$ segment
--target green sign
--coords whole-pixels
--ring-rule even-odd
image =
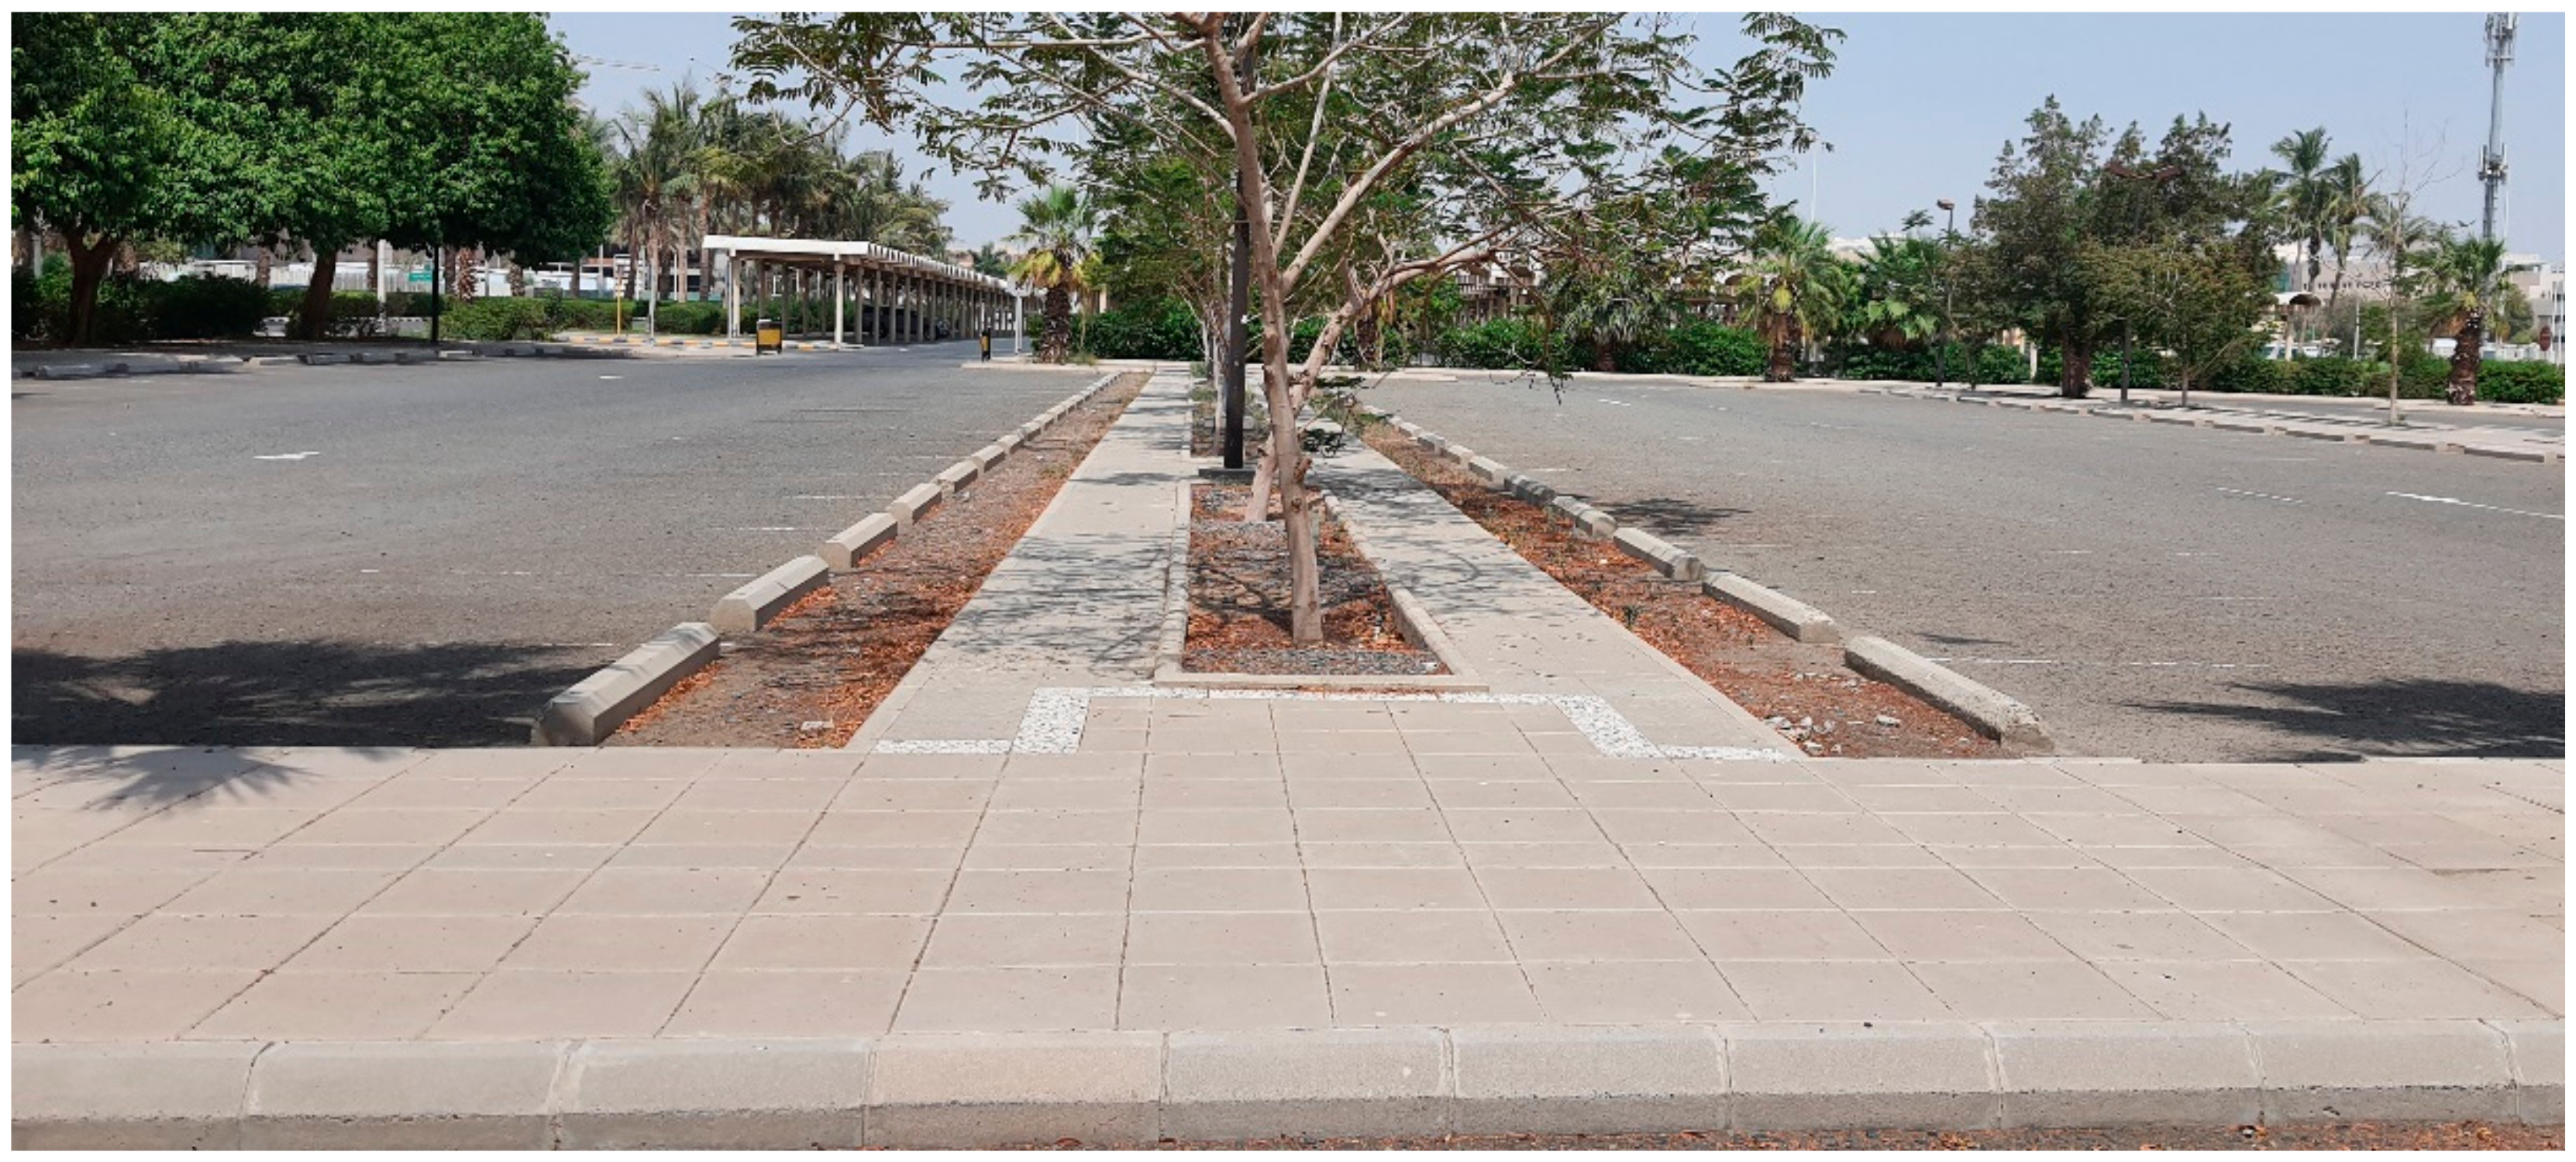
[[[425,269],[407,272],[406,279],[407,284],[427,285],[432,281],[430,272]]]

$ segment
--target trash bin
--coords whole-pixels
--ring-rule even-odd
[[[764,352],[783,353],[783,329],[777,319],[761,318],[756,321],[755,342],[755,355]]]

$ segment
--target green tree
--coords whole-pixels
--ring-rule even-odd
[[[2325,241],[2334,257],[2335,268],[2325,306],[2324,318],[2330,321],[2338,316],[2337,308],[2355,247],[2363,240],[2362,223],[2369,213],[2370,185],[2359,154],[2347,154],[2334,163],[2325,177],[2328,190]]]
[[[2299,290],[2312,291],[2322,271],[2322,257],[2333,223],[2336,209],[2328,133],[2322,126],[2289,134],[2272,144],[2271,151],[2284,165],[2279,175],[2280,215],[2292,240],[2300,245],[2305,256]]]
[[[1313,507],[1299,417],[1317,400],[1322,368],[1348,329],[1404,287],[1502,256],[1527,257],[1613,190],[1695,176],[1711,184],[1767,175],[1786,151],[1813,143],[1796,110],[1806,83],[1829,69],[1834,33],[1773,13],[1744,18],[1750,51],[1731,67],[1704,74],[1664,16],[1611,14],[1425,12],[1133,15],[875,13],[740,19],[735,64],[755,76],[754,95],[800,97],[916,133],[929,153],[1001,191],[1012,180],[1037,181],[1075,146],[1049,126],[1121,120],[1211,173],[1232,170],[1248,224],[1272,436],[1253,491],[1259,505],[1276,492],[1288,544],[1291,633],[1302,644],[1321,640]],[[981,103],[956,109],[930,87],[953,58]],[[1291,363],[1292,315],[1311,305],[1320,319],[1306,358]]]
[[[1084,269],[1093,256],[1092,239],[1098,222],[1095,206],[1081,191],[1069,186],[1053,186],[1019,201],[1015,207],[1022,217],[1022,224],[1009,240],[1026,248],[1026,252],[1010,273],[1013,278],[1044,291],[1041,334],[1037,354],[1039,362],[1064,362],[1071,342],[1072,293],[1089,288]]]
[[[2227,246],[2203,247],[2179,238],[2136,246],[2096,249],[2087,257],[2092,269],[2087,272],[2116,311],[2137,324],[2140,338],[2167,351],[2186,407],[2191,387],[2225,363],[2242,355],[2260,335],[2251,324],[2271,302],[2270,283],[2258,266]]]
[[[1795,378],[1797,358],[1802,345],[1830,338],[1844,310],[1851,286],[1850,267],[1830,252],[1830,233],[1820,223],[1784,217],[1757,235],[1749,262],[1730,284],[1738,314],[1765,342],[1770,353],[1764,379],[1783,383]]]
[[[1845,333],[1887,350],[1918,350],[1942,334],[1944,255],[1940,243],[1909,234],[1873,237],[1870,251],[1861,256],[1853,271],[1849,315],[1843,326]]]
[[[2495,306],[2508,268],[2501,239],[2446,238],[2432,252],[2426,269],[2428,297],[2425,303],[2441,329],[2451,332],[2455,344],[2446,381],[2446,401],[2454,405],[2474,404],[2490,312]]]
[[[183,188],[203,179],[193,162],[197,135],[179,116],[158,59],[160,19],[146,14],[111,12],[59,13],[21,12],[11,14],[12,225],[31,219],[61,232],[71,261],[69,344],[88,341],[100,285],[117,250],[137,235],[162,232],[173,202],[185,200]]]

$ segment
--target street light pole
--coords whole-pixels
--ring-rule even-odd
[[[1936,206],[1944,211],[1947,216],[1944,235],[1943,256],[1944,310],[1940,337],[1936,341],[1936,388],[1946,388],[1946,355],[1951,339],[1955,284],[1955,271],[1950,267],[1955,245],[1955,201],[1944,198],[1936,201]]]

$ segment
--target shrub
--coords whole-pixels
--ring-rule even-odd
[[[2241,356],[2204,373],[2195,387],[2222,393],[2278,393],[2283,390],[2289,378],[2281,361],[2263,358],[2258,353]]]
[[[1085,349],[1099,359],[1191,360],[1204,358],[1199,323],[1187,306],[1175,300],[1134,304],[1099,314],[1090,319]]]
[[[2537,361],[2510,361],[2484,360],[2481,365],[2477,388],[2479,399],[2495,402],[2518,403],[2559,403],[2564,397],[2565,370],[2563,366]]]
[[[1671,330],[1664,337],[1663,371],[1700,376],[1754,376],[1762,373],[1767,358],[1761,342],[1751,331],[1706,320],[1693,320]]]
[[[1890,351],[1865,347],[1846,352],[1837,373],[1840,378],[1933,382],[1941,377],[1942,366],[1934,350]],[[2018,348],[1988,345],[1974,349],[1976,373],[1973,381],[1978,384],[2019,383],[2027,376],[2027,361]],[[1946,370],[1949,383],[1969,383],[1970,347],[1957,343],[1946,345]]]
[[[1477,369],[1518,370],[1542,366],[1545,362],[1543,337],[1536,328],[1524,320],[1504,318],[1452,329],[1441,338],[1438,348],[1444,364],[1454,367]]]
[[[268,312],[268,294],[247,280],[215,275],[190,275],[171,282],[148,282],[139,287],[149,305],[149,333],[153,339],[193,339],[249,336],[257,331]]]
[[[533,298],[488,297],[460,304],[444,304],[441,326],[442,337],[447,339],[492,341],[541,338],[549,332],[545,304]]]

